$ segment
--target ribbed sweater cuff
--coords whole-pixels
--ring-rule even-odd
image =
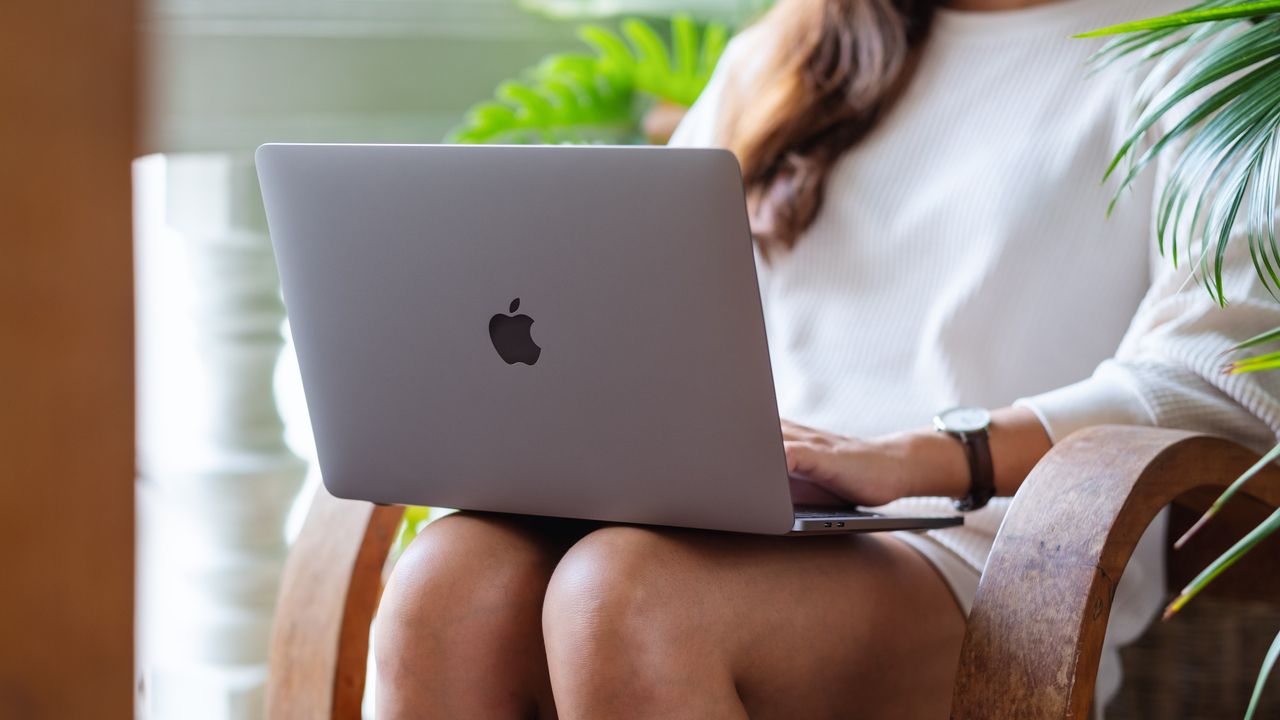
[[[1094,425],[1111,424],[1152,426],[1156,424],[1155,417],[1136,390],[1127,381],[1121,369],[1109,362],[1103,364],[1090,378],[1055,390],[1015,401],[1014,405],[1031,410],[1038,417],[1054,445],[1075,431]]]

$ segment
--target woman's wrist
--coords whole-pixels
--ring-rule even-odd
[[[967,455],[962,443],[950,435],[931,429],[921,429],[885,437],[886,451],[900,458],[905,471],[903,475],[903,496],[937,496],[957,498],[968,496],[972,480]],[[1030,410],[1020,407],[1010,407],[993,411],[989,433],[997,494],[1003,496],[1014,494],[1028,473],[1052,445],[1038,418]]]
[[[955,439],[931,429],[923,429],[901,433],[888,437],[884,440],[893,447],[892,453],[900,457],[905,471],[903,475],[903,497],[925,496],[930,497],[962,497],[968,493],[970,483],[968,463],[963,447]]]

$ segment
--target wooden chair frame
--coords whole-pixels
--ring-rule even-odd
[[[1257,460],[1257,455],[1224,439],[1178,431],[1105,425],[1076,433],[1055,447],[1035,469],[1010,507],[981,580],[964,639],[951,716],[959,720],[1082,719],[1088,717],[1106,627],[1116,586],[1142,533],[1162,508],[1178,500],[1200,506]],[[267,702],[269,718],[359,719],[367,664],[369,632],[381,590],[384,566],[404,509],[338,499],[319,491],[286,567],[273,637]],[[1272,467],[1259,474],[1244,490],[1255,505],[1280,506],[1280,468]],[[1212,554],[1201,551],[1197,563]]]

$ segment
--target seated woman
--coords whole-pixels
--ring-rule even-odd
[[[745,174],[788,461],[795,474],[852,502],[946,513],[973,483],[963,444],[926,426],[936,411],[962,404],[993,408],[989,440],[999,498],[969,513],[963,527],[938,531],[807,538],[763,537],[460,513],[430,525],[399,560],[376,619],[379,718],[945,718],[969,606],[1009,498],[1052,443],[1085,426],[1110,423],[1169,426],[1218,433],[1258,448],[1274,443],[1280,415],[1273,377],[1222,375],[1220,353],[1235,342],[1280,324],[1280,309],[1256,283],[1247,257],[1229,259],[1227,283],[1234,303],[1223,309],[1156,251],[1152,213],[1159,173],[1141,178],[1108,220],[1104,212],[1114,188],[1098,184],[1121,132],[1137,79],[1119,70],[1088,77],[1085,62],[1099,44],[1068,38],[1075,31],[1175,10],[1186,0],[952,0],[781,0],[766,17],[732,43],[709,86],[677,131],[674,144],[725,146],[736,152]],[[1100,693],[1118,684],[1113,647],[1138,635],[1163,599],[1162,523],[1155,523],[1126,572],[1112,614]]]

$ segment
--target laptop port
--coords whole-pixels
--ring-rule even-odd
[[[832,527],[832,523],[831,522],[827,522],[823,524],[825,528],[830,528]]]
[[[845,523],[843,522],[837,522],[836,525],[838,527],[845,527]]]

